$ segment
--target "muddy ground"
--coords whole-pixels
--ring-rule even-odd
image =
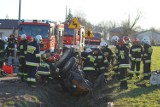
[[[85,95],[76,97],[75,96],[71,96],[69,93],[64,91],[61,87],[57,80],[52,80],[50,83],[46,84],[37,83],[36,87],[33,88],[33,87],[28,86],[26,82],[21,82],[19,78],[15,75],[9,75],[5,77],[0,77],[0,107],[107,107],[109,101],[111,101],[111,99],[109,99],[108,93],[110,93],[109,89],[106,88],[107,86],[100,90],[94,90]]]

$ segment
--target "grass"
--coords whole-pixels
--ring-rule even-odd
[[[149,82],[149,80],[144,80],[132,79],[128,81],[128,85],[129,89],[127,90],[117,90],[117,87],[113,90],[111,98],[113,99],[114,103],[114,107],[160,107],[160,87],[159,85],[155,86],[152,86]],[[154,71],[160,69],[160,54],[159,56],[160,51],[160,47],[156,46],[154,48],[153,46],[152,62],[151,66],[151,70]],[[147,87],[139,87],[134,84],[134,82],[145,83]],[[143,72],[143,63],[141,63],[141,72]],[[114,85],[119,83],[114,83],[116,84],[112,84],[112,88],[113,86]]]

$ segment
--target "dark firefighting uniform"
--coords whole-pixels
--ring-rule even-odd
[[[129,59],[129,50],[124,44],[123,46],[119,46],[118,53],[117,52],[118,58],[118,60],[117,58],[119,65],[118,70],[120,73],[120,80],[121,84],[120,82],[120,88],[123,89],[127,89],[128,87],[127,83],[127,79],[128,79],[126,75],[127,73],[127,69],[130,68]]]
[[[37,69],[38,65],[39,67],[40,61],[40,48],[37,42],[35,41],[31,41],[33,42],[28,42],[27,44],[26,57],[25,55],[26,61],[26,65],[28,74],[27,81],[29,83],[35,83],[36,81],[36,74],[35,76]]]
[[[113,61],[113,57],[114,55],[111,49],[109,48],[107,47],[109,46],[105,47],[104,49],[101,49],[102,52],[107,59],[110,64],[112,60]],[[113,62],[111,63],[113,64]]]
[[[17,50],[17,54],[19,57],[19,64],[20,62],[19,69],[20,73],[18,74],[21,76],[22,82],[25,78],[26,80],[27,75],[26,66],[25,54],[27,49],[27,41],[25,40],[23,40],[19,42],[18,45]]]
[[[95,66],[95,58],[94,57],[91,53],[89,54],[88,55],[84,60],[83,66],[83,70],[86,76],[86,80],[87,78],[90,82],[94,83],[97,77],[97,74]]]
[[[143,55],[143,62],[144,66],[143,67],[144,75],[144,79],[149,79],[151,71],[151,58],[152,52],[153,50],[151,46],[147,44],[144,44],[144,48],[143,46],[144,50]]]
[[[8,45],[6,49],[7,53],[7,57],[11,56],[14,57],[15,46],[17,42],[15,38],[10,38],[12,37],[8,38]]]
[[[130,49],[130,53],[131,67],[131,72],[135,72],[135,73],[137,77],[138,75],[139,77],[140,71],[140,65],[142,58],[143,50],[141,45],[139,44],[134,44]],[[135,67],[136,67],[136,71],[135,71]]]
[[[100,51],[101,50],[98,50],[98,54],[93,54],[95,58],[96,68],[97,72],[98,70],[98,75],[102,74],[103,73],[104,74],[107,70],[107,68],[109,65],[108,61],[105,57]]]
[[[3,64],[5,60],[5,42],[2,40],[0,40],[0,69],[2,69]]]

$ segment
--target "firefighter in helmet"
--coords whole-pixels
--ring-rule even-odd
[[[14,59],[15,53],[14,55],[15,49],[15,48],[17,41],[15,38],[15,35],[13,34],[11,34],[8,39],[8,45],[6,49],[7,53],[7,57],[11,56],[12,58],[12,63],[14,63]]]
[[[139,39],[138,38],[134,38],[133,40],[133,44],[130,49],[130,53],[131,65],[131,71],[134,75],[135,74],[136,77],[140,75],[140,64],[142,60],[143,49],[141,45],[139,43]],[[135,68],[136,66],[136,70],[135,72]]]
[[[143,65],[144,63],[143,70],[143,74],[144,78],[142,79],[149,79],[150,78],[151,68],[151,58],[153,50],[151,46],[151,44],[150,39],[149,39],[146,37],[145,36],[142,40],[142,41],[144,44],[143,49],[144,47],[143,51],[144,49],[143,54]]]
[[[21,36],[21,40],[18,44],[17,51],[17,55],[19,58],[19,64],[20,62],[19,69],[20,73],[18,74],[21,78],[22,82],[23,80],[24,82],[27,77],[26,67],[25,54],[27,49],[27,45],[26,34],[22,34]]]
[[[104,57],[104,53],[103,55],[99,48],[95,48],[93,51],[93,55],[95,58],[96,69],[98,73],[98,76],[102,74],[104,75],[105,71],[106,72],[109,65],[109,63],[105,56]]]
[[[116,46],[119,38],[118,36],[113,36],[111,39],[112,44],[115,46]]]
[[[117,53],[118,57],[117,55],[118,65],[118,70],[120,73],[120,89],[128,89],[127,80],[128,79],[127,76],[127,69],[130,68],[129,59],[129,49],[125,46],[124,41],[121,37],[118,41],[118,44],[119,48]]]
[[[103,40],[100,44],[100,49],[101,51],[107,59],[110,64],[114,64],[113,63],[113,58],[114,55],[112,51],[108,46],[108,44],[104,41]],[[112,63],[111,63],[111,62],[112,62]]]
[[[129,36],[125,36],[123,37],[124,41],[124,44],[126,47],[130,49],[131,45],[132,46],[130,37]]]
[[[40,48],[39,43],[41,43],[42,39],[43,38],[39,35],[35,37],[35,40],[32,36],[28,35],[27,38],[27,44],[26,57],[25,55],[26,59],[26,65],[28,74],[27,81],[29,85],[34,86],[35,86],[36,80],[36,72],[38,67],[40,63]]]
[[[92,49],[88,48],[87,48],[85,52],[87,53],[87,55],[84,60],[83,65],[83,70],[85,74],[86,80],[87,78],[90,82],[94,83],[96,79],[97,75],[96,69],[95,66],[95,59],[92,53]]]

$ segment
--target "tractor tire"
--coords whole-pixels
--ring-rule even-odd
[[[71,57],[67,63],[65,65],[61,71],[60,69],[60,73],[59,71],[61,77],[64,78],[66,78],[67,74],[68,76],[71,69],[75,64],[76,62],[76,58],[75,57]]]
[[[67,49],[61,57],[60,59],[57,63],[57,67],[60,69],[62,69],[65,65],[68,60],[74,55],[74,48],[69,48],[71,49]]]

